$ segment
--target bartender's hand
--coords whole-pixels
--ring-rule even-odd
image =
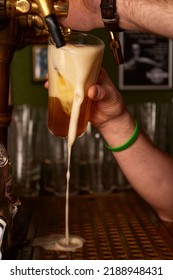
[[[68,16],[66,17],[61,17],[59,18],[59,22],[66,27],[76,30],[87,31],[97,28],[101,28],[105,26],[104,25],[101,16],[100,5],[101,1],[99,0],[70,0],[65,2],[69,2]]]
[[[97,83],[89,88],[88,92],[88,96],[92,101],[90,116],[89,120],[95,127],[99,129],[106,125],[110,121],[116,120],[117,119],[122,116],[122,114],[126,111],[122,96],[121,95],[112,82],[107,73],[104,69],[101,69]],[[44,85],[47,90],[49,85],[48,80],[48,75],[47,73],[46,78],[47,80]]]
[[[45,79],[46,77],[46,81],[44,85],[44,86],[47,90],[49,86],[48,79],[48,74],[47,72]]]
[[[88,93],[88,97],[93,100],[92,101],[90,117],[90,121],[95,127],[99,129],[104,126],[109,122],[118,118],[122,116],[122,114],[126,111],[122,96],[121,95],[115,87],[108,75],[104,69],[102,69],[99,76],[97,83],[97,84],[90,87]]]

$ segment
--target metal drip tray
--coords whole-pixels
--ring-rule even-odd
[[[85,239],[84,247],[73,253],[65,253],[53,251],[47,251],[39,247],[31,247],[30,242],[33,238],[45,236],[56,233],[64,234],[65,228],[65,199],[52,196],[43,196],[34,200],[27,199],[22,202],[22,206],[15,219],[13,236],[15,241],[12,250],[7,257],[15,259],[50,259],[99,260],[120,259],[125,260],[132,259],[173,259],[173,225],[169,223],[165,223],[161,222],[146,203],[133,191],[129,190],[124,192],[119,192],[107,195],[99,196],[89,196],[83,195],[74,197],[70,197],[70,234],[79,236]]]

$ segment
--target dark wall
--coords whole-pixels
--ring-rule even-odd
[[[29,46],[21,50],[17,51],[16,52],[13,59],[11,67],[11,73],[12,95],[12,101],[13,105],[24,104],[24,103],[29,104],[41,106],[47,106],[47,91],[44,87],[44,82],[37,82],[33,81],[32,69],[33,65],[32,60],[32,48],[33,47]]]

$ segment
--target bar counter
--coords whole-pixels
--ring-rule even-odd
[[[30,242],[36,237],[48,236],[50,234],[65,234],[65,197],[58,197],[48,194],[43,194],[36,198],[21,198],[21,204],[15,217],[12,235],[13,240],[11,249],[6,254],[5,259],[28,260],[56,260],[60,259],[87,260],[107,260],[111,259],[124,260],[133,260],[158,259],[162,260],[173,259],[173,223],[162,222],[148,205],[132,189],[124,191],[115,191],[114,193],[101,195],[91,195],[83,194],[75,196],[71,196],[69,202],[70,203],[69,210],[70,214],[69,218],[70,234],[79,236],[85,239],[84,247],[73,252],[63,253],[61,252],[45,250],[40,247],[34,247],[30,246]]]

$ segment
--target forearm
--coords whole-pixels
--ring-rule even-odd
[[[126,29],[140,31],[149,32],[165,36],[166,37],[173,38],[173,28],[172,30],[173,22],[173,0],[159,0],[161,1],[155,0],[117,0],[117,8],[119,16],[119,24],[121,28]]]
[[[117,12],[119,16],[119,27],[126,30],[149,32],[170,38],[173,38],[173,1],[171,0],[115,0]],[[101,10],[100,8],[101,0],[68,0],[69,4],[68,13],[68,17],[59,17],[59,23],[69,28],[76,30],[88,31],[92,29],[100,28],[104,28],[104,24],[101,15]]]
[[[155,209],[160,217],[165,220],[173,220],[173,159],[165,154],[155,147],[153,145],[147,137],[141,132],[135,143],[130,147],[124,151],[120,152],[113,153],[114,157],[134,189]],[[124,113],[121,119],[116,120],[112,121],[108,124],[101,128],[100,127],[100,131],[107,142],[111,146],[116,147],[123,144],[129,139],[132,134],[134,130],[134,121],[128,113]]]

